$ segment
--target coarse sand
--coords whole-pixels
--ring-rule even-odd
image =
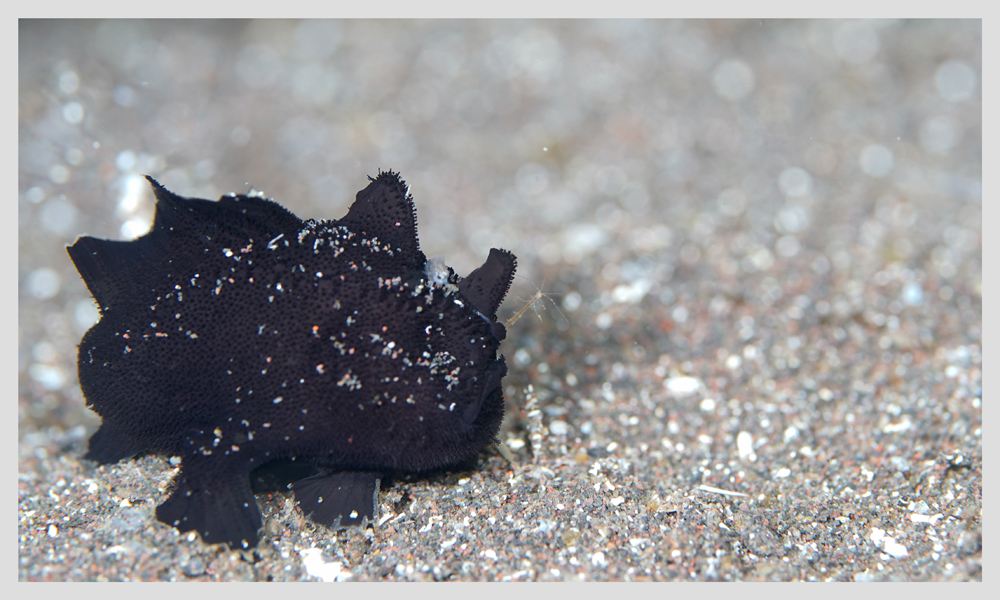
[[[851,21],[23,21],[19,21],[18,334],[18,578],[22,581],[509,581],[982,581],[982,22],[977,20]],[[304,518],[289,492],[257,495],[266,522],[260,547],[232,552],[155,521],[154,507],[166,498],[176,469],[166,457],[148,456],[101,468],[81,458],[99,419],[86,408],[76,378],[76,344],[98,313],[64,248],[82,234],[128,240],[148,228],[154,201],[140,174],[150,174],[179,195],[209,198],[258,188],[303,218],[339,218],[378,168],[398,170],[413,188],[423,250],[467,275],[494,245],[517,254],[519,276],[499,315],[505,319],[534,300],[504,340],[508,414],[500,435],[515,460],[489,447],[476,463],[445,472],[396,476],[381,488],[379,520],[372,528],[335,533]]]

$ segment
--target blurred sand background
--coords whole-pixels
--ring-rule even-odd
[[[20,580],[839,580],[982,580],[982,23],[975,21],[29,21],[19,22],[18,259],[18,572]],[[466,275],[496,245],[517,254],[520,276],[499,313],[512,316],[539,290],[548,293],[511,328],[502,348],[511,370],[505,381],[509,412],[502,434],[518,460],[512,465],[488,450],[474,469],[399,478],[381,491],[381,522],[367,532],[333,533],[302,518],[287,494],[259,494],[266,532],[256,553],[228,552],[154,521],[175,470],[160,456],[99,468],[80,459],[99,420],[86,409],[76,379],[76,343],[98,315],[64,248],[82,234],[125,240],[143,233],[153,214],[152,194],[139,175],[150,174],[177,194],[214,199],[225,193],[261,190],[303,218],[340,218],[370,176],[389,168],[402,172],[416,200],[421,248]]]

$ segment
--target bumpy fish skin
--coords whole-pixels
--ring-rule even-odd
[[[506,331],[495,315],[517,268],[512,253],[492,248],[485,263],[463,279],[437,260],[429,264],[418,245],[414,203],[398,173],[382,172],[361,192],[345,217],[335,221],[302,221],[276,203],[256,196],[229,195],[216,202],[178,197],[150,179],[157,199],[155,222],[149,234],[128,242],[81,237],[67,251],[100,307],[101,319],[81,339],[78,361],[79,381],[89,407],[102,417],[102,427],[91,437],[87,458],[106,465],[147,451],[182,458],[173,494],[156,509],[158,519],[183,531],[198,530],[206,542],[251,548],[257,544],[261,518],[249,482],[250,470],[268,463],[292,460],[316,466],[320,473],[292,486],[301,506],[314,520],[335,527],[375,520],[379,479],[394,471],[417,472],[458,464],[472,457],[496,437],[503,415],[502,379],[507,367],[498,350]]]

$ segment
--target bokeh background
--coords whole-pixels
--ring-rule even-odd
[[[166,579],[767,580],[981,580],[982,367],[982,23],[974,20],[802,21],[241,21],[19,21],[18,293],[19,579]],[[258,552],[238,559],[153,520],[174,470],[155,456],[99,470],[79,459],[99,420],[85,406],[75,377],[76,345],[98,313],[64,249],[82,234],[129,240],[148,229],[154,208],[145,173],[180,195],[210,198],[256,188],[304,218],[338,219],[378,169],[398,170],[413,188],[422,249],[466,275],[496,245],[517,254],[519,276],[500,313],[505,318],[537,299],[508,333],[507,420],[501,435],[517,457],[513,465],[486,451],[477,469],[398,479],[382,493],[383,522],[368,532],[332,533],[303,520],[286,494],[261,495],[269,537]]]

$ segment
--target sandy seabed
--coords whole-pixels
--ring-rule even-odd
[[[166,580],[869,581],[982,581],[982,27],[980,21],[342,21],[54,21],[19,22],[18,576],[21,581]],[[473,468],[396,478],[379,493],[381,517],[370,530],[334,533],[305,519],[288,493],[258,494],[266,528],[255,552],[232,552],[155,521],[154,506],[166,499],[175,470],[165,457],[148,456],[100,469],[81,458],[99,421],[85,406],[75,375],[76,345],[98,312],[63,248],[83,234],[122,240],[142,233],[152,217],[152,196],[138,176],[149,173],[180,195],[210,198],[258,188],[303,218],[339,218],[378,168],[402,172],[417,202],[422,250],[467,275],[494,245],[516,252],[520,275],[499,314],[505,319],[536,298],[505,339],[507,418],[501,433],[515,461],[487,449]]]

